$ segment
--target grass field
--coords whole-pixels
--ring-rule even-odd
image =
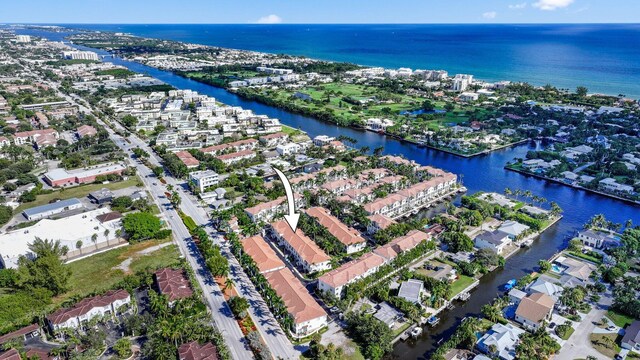
[[[560,338],[564,340],[568,340],[570,336],[574,333],[575,329],[573,327],[569,327],[567,332],[563,335],[565,336],[559,336]]]
[[[452,283],[451,288],[451,295],[449,299],[453,298],[454,297],[475,281],[475,278],[463,275],[459,275],[458,279]]]
[[[608,310],[606,315],[616,326],[624,328],[626,326],[634,322],[635,319],[622,314],[620,314],[612,310]]]
[[[111,250],[98,254],[65,265],[72,270],[72,274],[68,286],[71,290],[55,298],[53,303],[60,303],[74,296],[83,297],[91,293],[104,291],[112,287],[123,279],[126,274],[123,270],[115,268],[131,257],[128,272],[132,273],[149,268],[150,269],[174,265],[179,262],[179,253],[176,245],[170,245],[147,254],[137,254],[143,250],[167,242],[167,240],[160,241],[147,241]]]
[[[112,182],[108,184],[95,184],[83,185],[62,190],[58,190],[48,194],[38,195],[35,201],[22,204],[13,212],[17,214],[26,209],[47,204],[51,201],[58,199],[62,200],[76,197],[81,198],[86,196],[91,192],[105,188],[112,190],[122,189],[133,186],[137,186],[137,184],[141,183],[140,179],[136,176],[120,182]]]
[[[590,340],[593,346],[597,351],[611,359],[620,352],[621,348],[620,348],[618,339],[619,335],[615,333],[608,333],[604,334],[590,334]]]

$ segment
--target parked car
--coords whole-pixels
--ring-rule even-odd
[[[551,322],[549,325],[550,330],[551,329],[555,328],[556,324],[555,322]]]

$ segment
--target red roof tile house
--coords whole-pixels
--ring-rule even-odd
[[[201,345],[196,341],[191,342],[183,344],[179,347],[178,352],[178,360],[218,360],[217,348],[210,342]]]
[[[262,236],[258,235],[241,240],[242,247],[247,254],[253,259],[261,273],[264,274],[273,271],[279,270],[285,267],[285,265],[275,252],[265,240]]]
[[[288,312],[294,321],[294,327],[291,331],[292,335],[298,338],[307,336],[319,330],[327,325],[327,314],[313,298],[305,287],[293,274],[287,267],[286,268],[268,273],[265,276],[270,285],[282,299],[286,307]]]
[[[88,125],[83,125],[79,127],[78,127],[76,131],[78,138],[81,138],[89,136],[94,136],[97,134],[97,130],[92,126]]]
[[[14,133],[14,141],[16,145],[21,145],[29,143],[36,143],[39,137],[43,137],[52,138],[56,140],[60,137],[58,133],[55,129],[46,129],[42,130],[34,130]]]
[[[302,271],[310,273],[327,270],[331,268],[330,262],[331,258],[311,239],[303,233],[299,228],[295,233],[284,219],[271,224],[270,229],[270,233],[287,252],[294,258],[295,262]]]
[[[242,150],[242,151],[221,155],[216,157],[225,164],[229,165],[245,160],[252,159],[256,157],[256,153],[251,150]]]
[[[344,264],[338,268],[324,274],[318,278],[318,289],[324,292],[332,294],[338,298],[342,297],[344,287],[358,280],[369,276],[376,272],[380,266],[384,265],[387,261],[385,258],[375,253],[367,253],[359,258]]]
[[[361,251],[366,247],[366,240],[360,236],[360,233],[356,230],[344,224],[337,218],[332,215],[327,209],[319,207],[313,207],[307,210],[307,214],[316,219],[317,222],[325,228],[344,245],[346,254],[349,254]]]
[[[383,257],[389,261],[391,261],[401,254],[414,248],[424,241],[429,240],[431,236],[419,230],[412,230],[406,235],[395,239],[385,245],[374,250],[375,253]]]
[[[11,349],[5,352],[1,353],[0,354],[0,360],[22,360],[22,359],[19,352],[15,349]]]
[[[188,167],[186,168],[195,168],[199,166],[199,161],[188,152],[186,151],[179,151],[174,154]]]
[[[156,286],[161,294],[166,296],[170,304],[171,304],[178,300],[192,296],[193,292],[189,279],[185,271],[181,269],[176,269],[166,268],[155,272],[154,274]]]
[[[4,335],[0,336],[0,346],[14,339],[25,340],[29,340],[27,339],[33,338],[40,335],[40,326],[37,324],[34,324],[27,326],[20,329]]]
[[[102,295],[84,299],[79,302],[72,307],[60,309],[47,317],[47,322],[50,329],[54,332],[63,328],[70,328],[74,329],[79,327],[83,324],[98,316],[102,317],[107,316],[112,316],[118,313],[119,309],[125,305],[130,304],[131,300],[130,294],[125,290],[112,290]]]

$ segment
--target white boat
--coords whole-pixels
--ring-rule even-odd
[[[416,326],[411,331],[411,336],[415,338],[421,335],[423,331],[422,327]]]

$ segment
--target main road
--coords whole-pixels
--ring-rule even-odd
[[[129,146],[126,140],[117,134],[105,123],[98,119],[104,126],[113,142],[128,155],[127,161],[136,168],[137,173],[156,204],[159,208],[162,216],[173,233],[173,238],[195,275],[196,280],[201,288],[206,302],[211,312],[212,318],[214,323],[221,333],[233,359],[241,360],[254,358],[253,354],[220,289],[207,268],[205,262],[187,229],[176,210],[165,195],[165,189],[156,182],[156,178],[148,167],[139,161],[133,160],[133,146]],[[160,164],[154,153],[149,149],[143,141],[135,136],[130,136],[132,142],[152,154],[151,163],[156,166]],[[67,100],[77,105],[79,109],[87,114],[92,114],[92,110],[78,102],[80,98],[63,94]],[[168,177],[169,182],[174,180]],[[291,357],[282,357],[287,360]]]
[[[206,229],[216,244],[220,246],[222,254],[229,260],[230,276],[240,294],[246,298],[250,304],[249,312],[259,332],[275,358],[286,359],[298,359],[304,349],[301,347],[296,349],[288,338],[271,312],[266,303],[248,277],[235,257],[230,251],[227,243],[223,239],[212,227],[207,211],[198,205],[196,200],[185,190],[186,186],[171,176],[165,176],[167,183],[172,185],[179,193],[182,200],[180,207],[183,212],[193,218],[196,223]],[[161,165],[161,160],[145,142],[136,136],[130,136],[129,139],[134,146],[144,150],[151,155],[149,159],[154,166]],[[145,171],[150,172],[148,168],[137,161],[132,161],[136,167],[144,167]],[[162,193],[162,186],[154,186],[150,187]],[[122,147],[127,147],[121,139],[117,144]],[[131,154],[132,150],[128,149],[127,153]]]

